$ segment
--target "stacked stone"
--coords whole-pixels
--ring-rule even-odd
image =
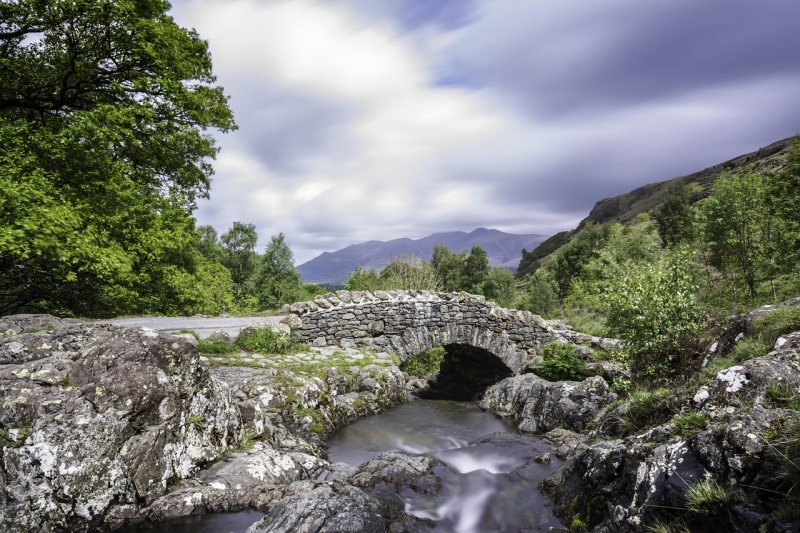
[[[442,293],[429,291],[394,290],[390,291],[339,291],[316,297],[313,302],[294,303],[288,310],[299,318],[303,326],[294,328],[293,333],[301,342],[310,343],[314,346],[367,347],[394,352],[403,360],[430,348],[453,344],[468,345],[484,349],[499,357],[514,372],[518,371],[530,356],[539,352],[542,346],[552,339],[546,323],[538,316],[529,312],[504,309],[480,296],[464,293]]]

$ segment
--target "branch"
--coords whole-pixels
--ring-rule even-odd
[[[31,33],[40,33],[44,32],[44,27],[23,27],[17,30],[8,32],[0,32],[0,40],[7,40],[12,39]]]

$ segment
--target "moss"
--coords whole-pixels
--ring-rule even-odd
[[[8,447],[9,448],[14,448],[21,447],[25,441],[32,433],[32,427],[28,425],[24,425],[7,431],[0,429],[0,448]],[[16,429],[16,440],[12,435],[13,429]]]
[[[24,333],[32,334],[35,333],[43,331],[52,331],[56,328],[52,325],[48,325],[46,326],[34,328],[30,328],[24,331]]]

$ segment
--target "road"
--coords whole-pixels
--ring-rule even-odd
[[[113,324],[128,327],[145,327],[165,332],[176,332],[183,329],[192,330],[202,339],[206,338],[215,331],[224,330],[235,337],[242,328],[251,325],[260,325],[279,322],[284,316],[270,316],[266,317],[214,317],[210,318],[190,317],[141,317],[104,320],[99,322]]]

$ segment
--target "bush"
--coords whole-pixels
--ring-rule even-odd
[[[236,340],[236,345],[249,351],[273,354],[283,354],[288,353],[291,348],[292,344],[284,335],[268,326],[262,327],[248,327],[241,331]]]
[[[688,437],[697,432],[704,430],[708,423],[708,416],[704,414],[693,412],[689,412],[677,416],[673,422],[674,427],[680,435],[684,437]]]
[[[653,265],[632,266],[613,284],[608,297],[608,308],[607,322],[611,335],[618,336],[622,341],[636,378],[663,381],[672,373],[683,368],[689,351],[692,338],[700,329],[704,316],[694,297],[697,289],[692,280],[689,253],[677,252],[669,261]]]
[[[418,377],[424,377],[438,371],[445,354],[445,350],[442,346],[428,350],[410,358],[400,365],[399,368],[410,375]]]
[[[543,354],[543,362],[536,368],[536,374],[549,381],[562,381],[566,380],[575,381],[580,381],[595,374],[590,370],[586,368],[584,363],[573,352],[574,346],[570,344],[566,344],[559,342],[552,342],[545,347]]]
[[[197,347],[201,353],[208,354],[226,354],[238,352],[240,350],[235,346],[220,340],[215,341],[198,341]]]

